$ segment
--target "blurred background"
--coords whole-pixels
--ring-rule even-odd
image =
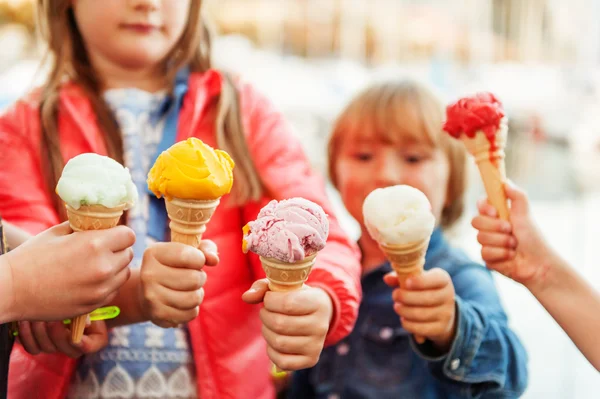
[[[207,13],[215,31],[214,54],[217,66],[236,72],[265,92],[284,113],[304,145],[314,167],[325,174],[325,145],[332,120],[353,94],[371,82],[386,78],[413,77],[435,86],[447,102],[482,89],[492,91],[503,101],[511,123],[506,165],[509,177],[529,192],[536,218],[550,241],[597,289],[600,285],[600,150],[600,0],[365,0],[205,0]],[[600,376],[584,359],[548,314],[522,287],[500,276],[495,276],[513,327],[522,339],[530,354],[530,383],[525,399],[597,398],[600,391]],[[0,108],[5,107],[41,79],[39,46],[36,41],[33,0],[0,0]],[[453,241],[479,260],[479,246],[469,222],[475,212],[474,203],[483,193],[477,170],[473,165],[468,213],[452,234]],[[332,189],[331,193],[347,231],[357,238],[357,228]]]

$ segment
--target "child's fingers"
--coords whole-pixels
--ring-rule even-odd
[[[288,336],[310,336],[315,334],[314,318],[310,316],[293,316],[269,311],[265,308],[262,308],[259,313],[262,324],[277,334]]]
[[[511,259],[515,257],[515,252],[513,249],[496,247],[486,246],[483,247],[481,252],[482,258],[486,263],[490,263],[503,262]]]
[[[265,294],[264,301],[264,308],[272,312],[295,316],[301,316],[313,314],[318,310],[319,303],[313,300],[314,287],[290,292],[277,292],[269,291]]]
[[[488,199],[480,199],[477,203],[478,210],[481,215],[490,216],[488,217],[496,218],[498,217],[498,213],[496,209],[486,200]]]
[[[430,290],[443,288],[449,284],[451,280],[447,272],[439,268],[435,268],[424,272],[416,276],[412,276],[406,280],[405,287],[400,287],[409,290]]]
[[[527,194],[521,189],[513,184],[512,182],[508,181],[505,185],[505,192],[507,197],[511,202],[511,214],[520,215],[526,215],[529,211],[529,202]]]
[[[426,307],[439,306],[447,301],[448,293],[444,290],[435,290],[415,291],[400,289],[395,289],[392,294],[392,299],[396,302],[406,306],[413,306]]]
[[[408,306],[404,306],[400,303],[394,303],[394,309],[397,314],[404,319],[415,322],[432,322],[440,320],[442,318],[440,314],[441,310],[440,307],[428,307]]]
[[[278,334],[269,329],[266,325],[262,325],[262,333],[268,345],[270,346],[278,352],[284,354],[300,355],[305,354],[309,350],[310,350],[314,340],[309,336],[289,336]]]
[[[112,263],[116,266],[116,270],[119,271],[123,269],[128,267],[132,260],[134,255],[133,251],[134,250],[130,247],[120,251],[114,253]]]
[[[42,352],[42,351],[35,338],[32,330],[31,323],[27,321],[19,322],[19,340],[22,345],[27,352],[33,355],[36,355]]]
[[[71,332],[66,328],[62,322],[55,322],[53,323],[49,323],[48,327],[48,331],[49,335],[53,342],[57,346],[58,351],[72,358],[79,358],[82,354],[81,350],[71,342]]]
[[[160,327],[165,328],[172,328],[177,326],[183,324],[187,323],[193,320],[198,316],[199,312],[199,307],[195,307],[194,309],[186,310],[181,310],[177,309],[164,305],[162,305],[160,309],[156,310],[153,315],[152,322]]]
[[[512,235],[500,233],[492,233],[488,232],[480,231],[477,236],[478,242],[483,246],[497,247],[515,249],[517,246],[517,242],[516,238]]]
[[[204,290],[201,288],[194,291],[179,291],[173,290],[157,285],[155,288],[156,299],[152,300],[181,311],[188,311],[197,308],[202,302],[204,298]]]
[[[207,274],[203,271],[193,271],[184,269],[166,268],[161,268],[156,271],[156,281],[159,281],[162,286],[172,290],[183,291],[194,291],[203,287],[207,279]]]
[[[131,269],[127,267],[122,269],[110,280],[110,287],[109,285],[110,293],[107,297],[111,297],[111,300],[114,299],[115,294],[117,294],[119,289],[128,281],[131,275]],[[109,299],[104,303],[109,303],[110,301]]]
[[[86,332],[82,339],[81,346],[81,353],[86,354],[95,353],[107,346],[108,342],[108,334],[106,325],[104,321],[99,321],[97,322],[93,322]]]
[[[203,252],[195,248],[179,243],[170,242],[168,243],[157,243],[152,246],[151,251],[157,261],[162,264],[171,267],[176,268],[195,269],[200,270],[205,265],[206,259]]]
[[[439,335],[441,328],[439,321],[423,322],[412,321],[402,318],[401,320],[402,326],[404,329],[413,334],[418,336],[429,337]]]
[[[134,245],[136,238],[135,233],[129,228],[125,226],[121,225],[108,230],[104,230],[93,232],[101,236],[103,240],[107,243],[110,250],[114,252],[119,252],[124,250]]]
[[[267,353],[272,362],[278,367],[282,370],[290,371],[313,367],[317,362],[308,356],[283,354],[277,351],[273,348],[267,345]]]
[[[386,274],[383,278],[385,284],[392,288],[394,288],[399,287],[399,283],[396,272],[392,271],[392,272]]]
[[[511,261],[503,261],[505,262],[487,263],[486,264],[487,268],[491,270],[493,270],[501,274],[510,278],[512,278],[512,272],[514,268],[513,262]]]
[[[57,348],[52,341],[48,333],[47,326],[47,322],[32,322],[31,327],[34,337],[38,344],[40,349],[45,353],[57,353]]]
[[[512,227],[509,222],[487,216],[478,215],[474,217],[471,224],[476,229],[480,231],[501,233],[510,234],[512,231]]]

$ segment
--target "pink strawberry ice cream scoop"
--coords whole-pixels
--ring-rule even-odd
[[[243,247],[244,253],[251,251],[265,258],[272,258],[291,263],[301,261],[306,257],[315,254],[325,246],[329,231],[329,221],[323,209],[318,205],[308,200],[301,198],[294,198],[280,201],[273,200],[260,211],[256,220],[247,224],[244,228]]]

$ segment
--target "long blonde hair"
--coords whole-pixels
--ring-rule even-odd
[[[38,24],[40,32],[48,47],[46,57],[51,63],[50,73],[41,93],[40,113],[42,136],[42,162],[50,167],[43,168],[47,185],[55,207],[61,218],[65,220],[65,212],[54,190],[64,167],[64,161],[60,149],[58,120],[59,108],[59,93],[65,79],[75,82],[82,89],[90,101],[105,142],[109,156],[123,164],[123,143],[120,129],[112,112],[102,97],[101,89],[102,85],[91,64],[81,35],[77,26],[70,0],[38,0]],[[241,116],[239,94],[229,76],[223,73],[225,79],[215,115],[215,131],[218,146],[229,153],[237,164],[234,173],[235,182],[232,195],[232,203],[238,205],[260,198],[263,192],[263,186],[250,155],[244,132]],[[171,83],[180,69],[188,64],[192,72],[204,72],[211,68],[211,42],[210,33],[201,15],[202,0],[191,0],[188,23],[179,41],[165,58],[163,65],[165,75]]]

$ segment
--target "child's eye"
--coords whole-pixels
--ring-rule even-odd
[[[407,155],[409,156],[405,156],[405,160],[409,163],[414,164],[421,162],[424,158],[425,157],[414,155]]]
[[[361,153],[357,153],[353,156],[358,160],[363,162],[370,161],[373,157],[374,156],[370,153],[363,152]]]

